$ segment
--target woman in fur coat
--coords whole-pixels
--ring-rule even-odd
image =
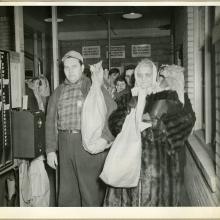
[[[184,153],[185,143],[193,128],[195,121],[195,116],[189,99],[186,93],[184,93],[184,81],[183,68],[175,65],[165,66],[160,72],[160,82],[156,81],[157,73],[154,63],[147,59],[143,59],[137,66],[135,70],[135,75],[136,87],[147,87],[145,108],[143,113],[142,120],[152,124],[152,126],[147,128],[141,132],[142,149],[140,178],[137,186],[132,188],[118,188],[109,186],[106,193],[104,206],[180,206],[180,196],[181,186],[183,182]],[[129,112],[129,109],[135,106],[137,102],[135,96],[122,108],[116,109],[109,118],[109,126],[112,133],[115,137],[120,132],[125,118]]]

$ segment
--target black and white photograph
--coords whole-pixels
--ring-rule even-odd
[[[35,2],[26,4],[6,4],[0,4],[0,137],[0,209],[8,207],[37,208],[80,207],[107,208],[150,207],[165,208],[220,207],[220,6],[213,4],[189,5],[167,4],[143,4],[127,3],[99,4],[78,2],[39,4]]]

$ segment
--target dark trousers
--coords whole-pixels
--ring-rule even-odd
[[[98,178],[102,170],[107,153],[107,152],[100,153],[96,155],[92,155],[85,151],[82,145],[81,137],[81,133],[71,133],[59,132],[59,162],[60,170],[58,204],[58,206],[65,207],[90,206],[94,207],[98,206],[102,206],[106,188],[105,184]]]

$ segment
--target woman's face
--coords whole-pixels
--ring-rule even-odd
[[[116,79],[119,75],[119,73],[112,73],[109,77],[110,85],[114,86],[114,83]]]
[[[123,81],[117,81],[116,84],[116,88],[117,92],[119,92],[123,91],[126,87],[126,83]]]
[[[104,79],[108,79],[109,70],[106,68],[105,68],[103,73]]]
[[[143,86],[145,87],[149,87],[152,86],[153,74],[153,69],[151,65],[149,64],[142,64],[142,66],[141,64],[137,73],[138,82]]]
[[[126,71],[125,76],[125,80],[126,80],[128,85],[131,85],[131,77],[134,73],[134,70],[133,69],[129,69],[127,70]]]

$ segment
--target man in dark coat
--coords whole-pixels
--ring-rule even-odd
[[[91,85],[90,80],[83,75],[84,66],[81,54],[75,51],[69,51],[62,59],[64,66],[64,72],[66,77],[65,81],[56,88],[49,100],[46,121],[46,145],[47,161],[50,167],[56,169],[59,164],[59,187],[58,206],[102,206],[105,192],[105,185],[100,181],[98,177],[102,169],[106,155],[106,151],[93,156],[82,148],[81,125],[81,113],[83,104]],[[105,127],[103,130],[103,136],[108,142],[113,138],[109,130]],[[105,99],[108,113],[112,111],[112,103],[108,102],[112,99]],[[59,163],[57,159],[57,151],[59,151]],[[103,91],[104,98],[108,91]]]

